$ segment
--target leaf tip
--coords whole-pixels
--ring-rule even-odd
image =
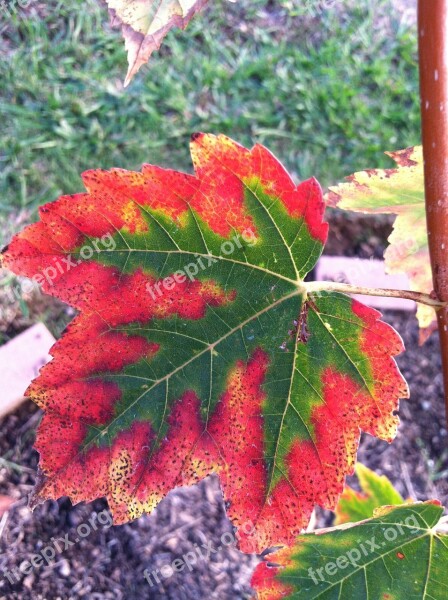
[[[125,78],[123,84],[123,88],[127,88],[131,82],[138,69],[137,67],[136,69],[135,64],[133,66],[129,65],[129,67]]]
[[[199,141],[200,139],[204,137],[205,134],[202,132],[193,132],[191,135],[190,139],[192,143],[195,142]]]
[[[41,468],[39,466],[36,475],[36,480],[34,488],[28,497],[28,506],[32,512],[40,505],[44,503],[48,499],[40,494],[46,482],[46,477]]]

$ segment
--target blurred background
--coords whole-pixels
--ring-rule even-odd
[[[80,175],[86,169],[119,167],[137,170],[146,162],[190,172],[189,137],[196,131],[228,134],[245,146],[263,142],[299,181],[314,175],[324,186],[335,184],[358,169],[393,166],[383,152],[418,144],[420,139],[415,0],[238,0],[213,0],[184,30],[172,29],[161,48],[125,91],[122,84],[128,66],[120,31],[109,28],[106,6],[96,0],[53,1],[21,0],[26,9],[11,0],[4,0],[0,7],[0,242],[4,245],[24,224],[37,218],[37,207],[62,195],[83,191]],[[325,251],[332,253],[359,252],[371,233],[370,226],[348,216],[333,233],[342,240],[343,249],[334,237]],[[65,325],[52,310],[46,324],[57,335]],[[379,238],[369,245],[380,258],[384,245]],[[0,324],[0,339],[8,340],[8,332]],[[391,220],[379,219],[377,226],[390,225]],[[27,313],[27,305],[21,301],[21,311]],[[344,239],[353,238],[349,249]],[[2,286],[12,284],[8,277]]]
[[[17,8],[10,16],[1,8],[0,132],[0,209],[3,215],[25,210],[32,215],[39,204],[82,189],[79,173],[87,169],[117,167],[137,169],[145,162],[191,171],[188,142],[193,131],[221,132],[248,146],[258,141],[268,146],[297,178],[304,179],[314,174],[325,186],[368,166],[385,166],[391,164],[381,153],[415,144],[419,141],[419,109],[415,27],[408,10],[393,10],[393,0],[304,2],[296,0],[213,0],[190,24],[184,32],[172,29],[160,50],[125,91],[122,85],[127,66],[121,32],[109,28],[107,11],[101,3],[91,0],[34,2],[26,9]]]
[[[308,0],[213,0],[184,31],[171,30],[161,48],[124,91],[122,83],[128,66],[120,32],[109,27],[106,6],[92,0],[48,1],[31,0],[26,8],[5,0],[0,8],[0,243],[6,245],[12,234],[37,217],[37,207],[62,195],[82,191],[80,175],[85,169],[119,167],[138,170],[143,162],[190,171],[189,138],[194,130],[227,134],[247,147],[261,141],[282,160],[297,181],[315,175],[325,188],[359,169],[393,166],[384,153],[420,143],[420,131],[415,4],[412,0]],[[194,571],[152,587],[143,578],[143,568],[155,566],[229,530],[216,480],[211,477],[197,488],[172,494],[153,515],[124,526],[97,531],[52,562],[12,583],[0,576],[0,598],[233,598],[249,598],[252,558],[241,558],[235,548],[226,548]],[[402,335],[410,349],[398,361],[411,387],[411,401],[401,409],[402,427],[393,446],[363,436],[360,459],[377,472],[386,473],[404,496],[421,499],[433,496],[446,499],[448,462],[437,334],[421,350],[417,349],[418,328],[413,314],[393,311],[384,316]],[[31,513],[25,500],[35,481],[37,453],[31,448],[41,413],[29,401],[0,421],[0,494],[12,500],[7,511],[0,506],[1,569],[11,569],[47,543],[107,506],[101,501],[73,508],[68,500],[47,503]],[[10,297],[16,278],[0,270],[0,344],[4,344],[32,325],[42,321],[56,339],[74,314],[70,308],[35,291]],[[330,212],[331,232],[327,254],[381,259],[393,219]],[[331,514],[318,510],[317,524],[331,524]]]

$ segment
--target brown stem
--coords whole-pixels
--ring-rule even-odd
[[[422,132],[424,159],[426,209],[430,255],[435,293],[440,300],[448,302],[448,0],[418,0],[418,29]],[[443,372],[445,387],[445,400],[448,414],[448,307],[438,311],[437,316],[441,347]]]

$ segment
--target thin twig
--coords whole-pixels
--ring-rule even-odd
[[[356,294],[374,296],[390,297],[406,299],[425,304],[437,309],[448,306],[448,302],[442,302],[428,294],[406,290],[389,289],[381,288],[370,288],[352,285],[343,283],[327,281],[321,282],[304,282],[307,293],[315,293],[325,291],[329,291],[340,292],[350,294]]]

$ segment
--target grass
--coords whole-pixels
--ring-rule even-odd
[[[378,0],[375,12],[369,0],[346,0],[314,17],[294,0],[240,0],[235,5],[225,0],[214,0],[184,32],[174,30],[168,35],[165,46],[137,76],[127,91],[121,88],[126,69],[126,58],[119,32],[109,29],[105,8],[92,0],[74,0],[68,4],[54,0],[41,4],[36,0],[29,10],[8,18],[1,12],[0,117],[0,217],[27,208],[33,216],[37,206],[60,195],[83,190],[79,175],[85,169],[118,166],[137,170],[144,161],[191,171],[188,144],[190,134],[197,130],[226,133],[246,145],[260,141],[273,150],[299,180],[314,175],[326,186],[358,169],[391,164],[381,153],[419,143],[419,106],[415,30],[399,23],[399,15],[387,17],[389,0]]]

